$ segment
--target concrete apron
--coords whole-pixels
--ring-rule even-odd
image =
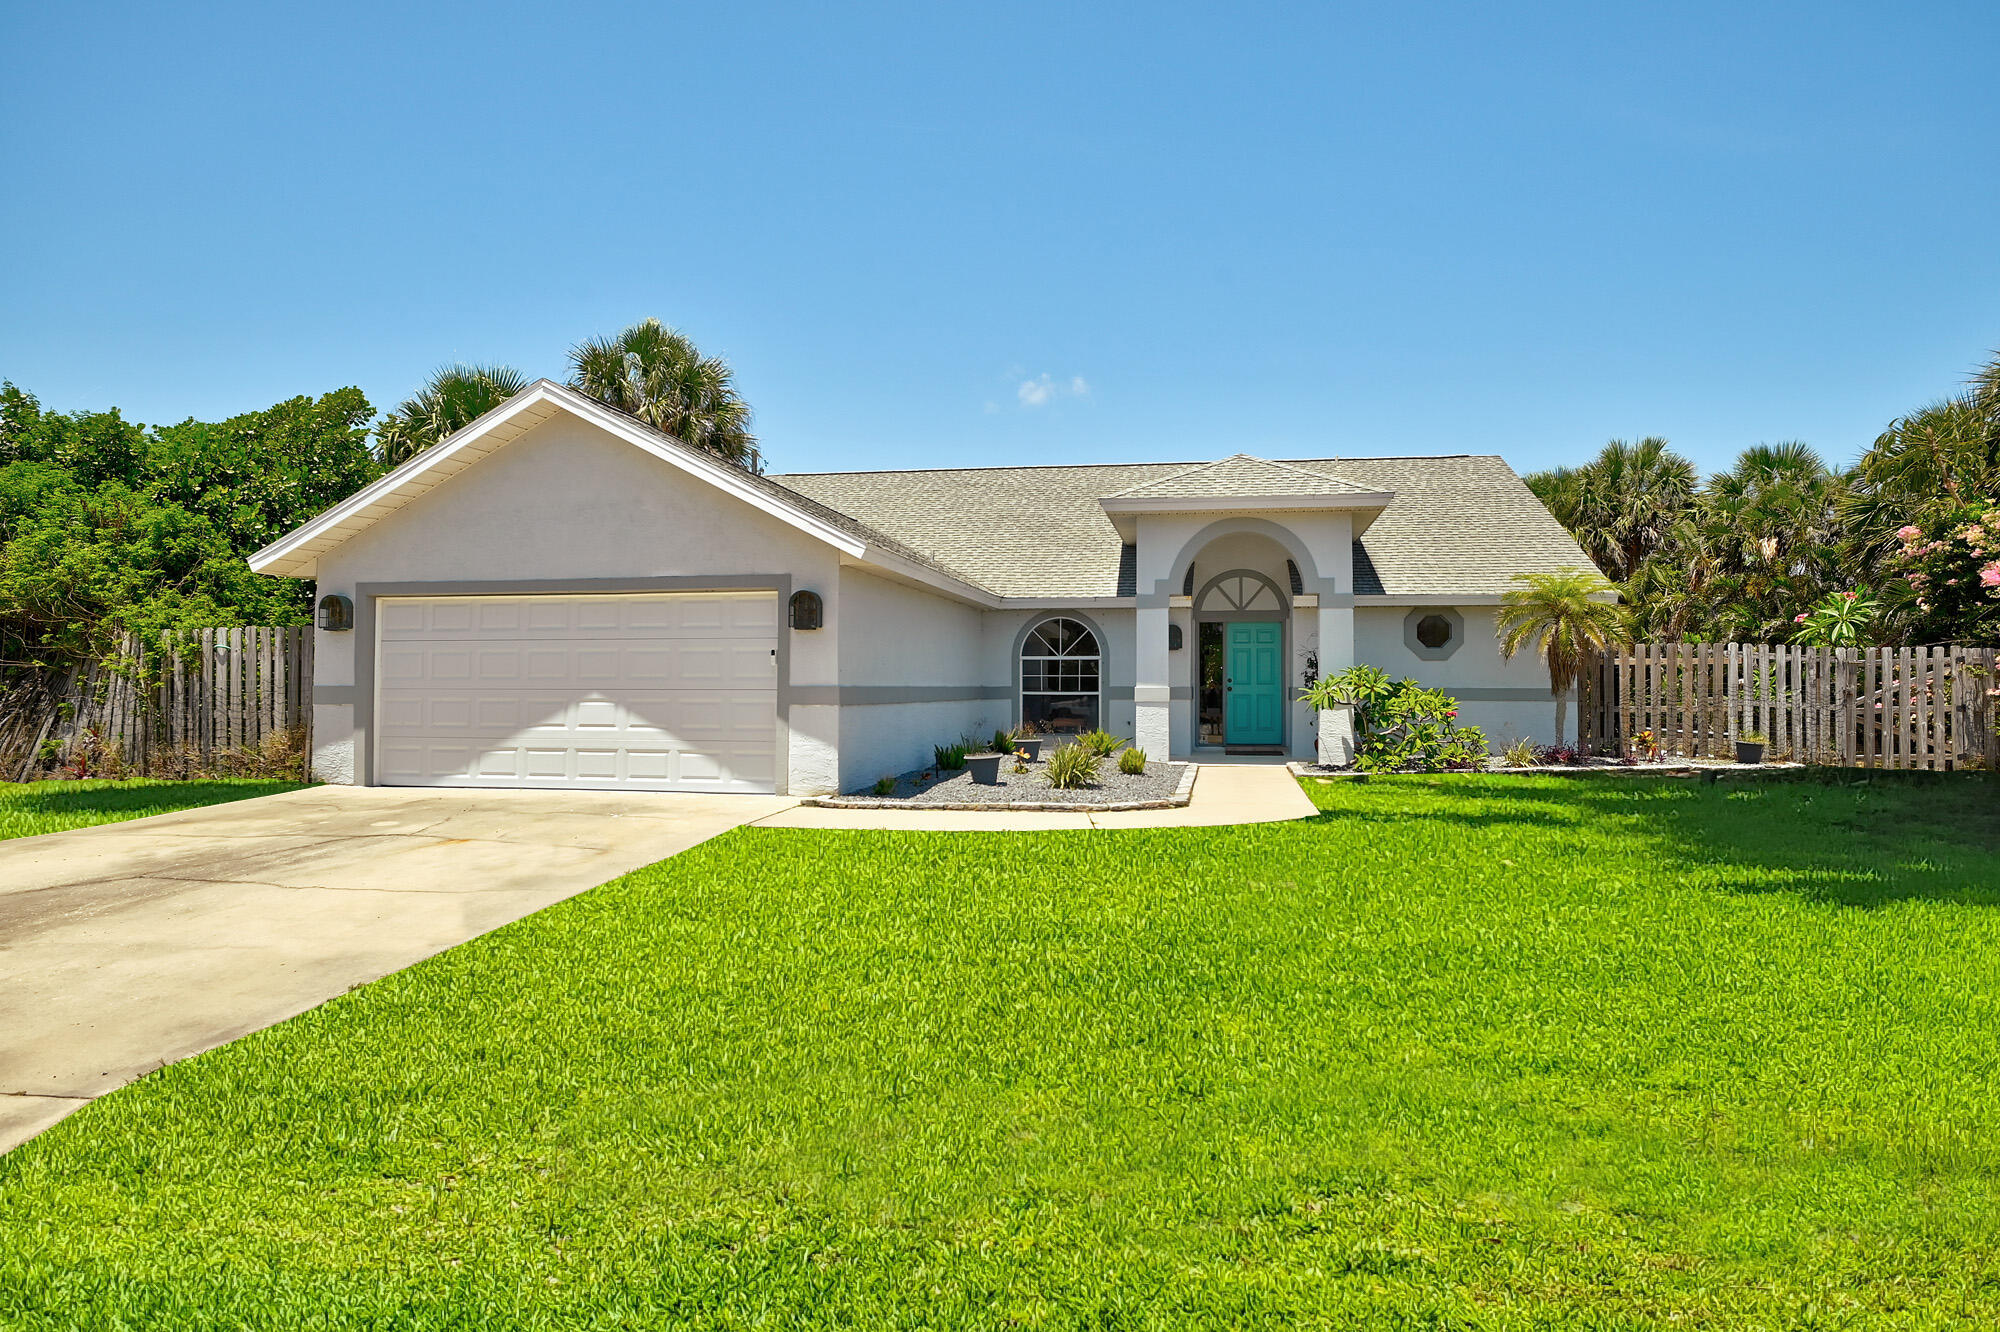
[[[0,842],[0,1152],[6,1151],[102,1094],[162,1066],[267,1026],[565,898],[793,804],[783,797],[490,790],[423,790],[329,786],[80,830]]]
[[[1181,808],[1116,812],[966,811],[911,809],[857,810],[797,806],[757,820],[756,827],[843,830],[975,831],[1028,831],[1215,826],[1284,821],[1316,816],[1317,809],[1279,758],[1259,763],[1201,763],[1189,805]]]

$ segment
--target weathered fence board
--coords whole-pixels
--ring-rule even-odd
[[[2000,739],[1995,736],[1995,714],[2000,711],[2000,651],[1990,647],[1945,646],[1827,649],[1791,645],[1637,643],[1601,654],[1583,673],[1579,715],[1587,747],[1622,750],[1649,730],[1663,753],[1682,757],[1729,758],[1737,738],[1755,733],[1765,736],[1769,757],[1819,764],[1933,770],[2000,766]]]
[[[162,660],[128,638],[120,655],[53,674],[38,687],[24,690],[10,713],[0,719],[0,777],[25,779],[40,770],[73,765],[80,756],[115,755],[119,767],[137,776],[153,772],[170,755],[197,754],[201,766],[214,766],[220,758],[260,750],[267,742],[311,726],[312,630],[300,626],[195,630],[170,640]]]

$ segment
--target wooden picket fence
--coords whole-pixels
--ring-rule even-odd
[[[1767,738],[1767,757],[1808,763],[1879,768],[1943,770],[2000,766],[2000,741],[1996,741],[1996,648],[1956,646],[1834,649],[1762,644],[1637,643],[1601,654],[1584,672],[1580,690],[1580,731],[1585,747],[1624,752],[1643,732],[1651,732],[1664,756],[1728,759],[1737,737],[1759,732]]]
[[[237,627],[191,631],[169,640],[163,659],[148,652],[136,638],[126,638],[118,656],[70,669],[18,694],[0,724],[0,775],[24,780],[35,772],[84,764],[113,766],[132,775],[237,769],[274,739],[302,738],[309,752],[312,675],[312,630],[300,627]]]

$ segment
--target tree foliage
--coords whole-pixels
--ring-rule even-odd
[[[761,471],[761,455],[750,429],[751,409],[735,391],[731,367],[719,358],[705,355],[684,335],[651,318],[629,326],[613,337],[589,340],[571,349],[571,386],[684,442],[752,471]]]
[[[380,459],[390,467],[397,466],[455,433],[527,388],[532,382],[525,374],[509,366],[454,363],[439,368],[417,392],[386,415],[376,430]]]
[[[1590,463],[1531,475],[1526,481],[1625,597],[1638,638],[1781,641],[1806,632],[1865,642],[1988,642],[2000,636],[2000,587],[1987,579],[1986,515],[2000,506],[2000,355],[1993,357],[1962,392],[1893,421],[1849,469],[1839,470],[1803,444],[1760,445],[1744,451],[1733,466],[1696,484],[1692,464],[1669,451],[1664,440],[1614,441]],[[1866,619],[1856,619],[1856,601],[1870,607]]]
[[[249,554],[377,477],[381,467],[366,447],[372,409],[360,390],[348,387],[315,399],[302,396],[220,422],[189,421],[150,429],[127,421],[117,412],[45,412],[32,393],[0,383],[0,663],[74,660],[107,649],[122,632],[237,624],[304,624],[310,609],[311,584],[253,574],[244,561]]]

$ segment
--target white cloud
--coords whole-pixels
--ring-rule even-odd
[[[1083,398],[1090,396],[1091,387],[1081,375],[1072,376],[1065,382],[1056,380],[1045,371],[1039,376],[1023,380],[1016,390],[1019,403],[1023,408],[1038,408],[1062,397]]]

